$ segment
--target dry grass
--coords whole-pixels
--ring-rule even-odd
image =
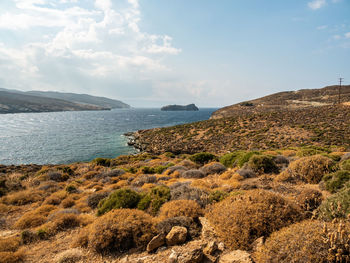
[[[184,216],[193,218],[197,218],[203,214],[203,210],[201,208],[198,204],[198,203],[192,200],[175,200],[165,203],[161,208],[160,207],[159,218],[163,219],[175,217]]]
[[[213,205],[205,215],[209,220],[219,236],[230,249],[241,249],[245,250],[250,249],[253,241],[262,236],[268,236],[273,232],[285,226],[301,220],[304,216],[300,208],[278,195],[264,190],[251,190],[242,195],[230,196],[220,202]]]
[[[327,157],[319,155],[314,155],[316,156],[304,157],[299,159],[291,163],[290,164],[287,169],[280,174],[276,177],[276,181],[283,182],[303,182],[312,184],[319,183],[324,175],[330,172],[333,161]]]
[[[9,237],[0,239],[0,252],[13,252],[17,251],[19,247],[21,244],[21,240],[20,238],[16,236],[11,236],[13,237]]]
[[[19,229],[23,229],[37,227],[45,223],[48,215],[49,215],[49,213],[56,209],[56,207],[51,205],[44,205],[32,211],[25,213],[14,225],[15,228]]]
[[[23,250],[18,250],[20,251],[12,252],[0,252],[0,263],[14,263],[23,262],[25,255]]]
[[[43,200],[44,193],[41,191],[25,190],[17,192],[11,193],[1,198],[1,202],[8,205],[14,205],[21,206],[30,203],[37,202]]]
[[[278,262],[337,262],[341,263],[349,262],[349,241],[350,225],[348,224],[336,225],[328,223],[328,224],[318,221],[303,221],[303,222],[292,225],[274,233],[268,238],[262,248],[257,251],[254,255],[255,262],[259,263]]]
[[[126,251],[132,248],[144,248],[151,239],[155,232],[152,217],[144,212],[138,210],[128,209],[116,209],[100,217],[91,225],[88,237],[88,246],[99,253]]]

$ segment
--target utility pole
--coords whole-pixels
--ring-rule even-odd
[[[342,83],[344,79],[345,78],[339,78],[338,94],[338,104],[342,103],[341,102],[341,89]]]

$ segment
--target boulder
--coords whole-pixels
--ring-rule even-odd
[[[166,242],[168,246],[178,245],[183,243],[186,241],[187,237],[187,232],[188,232],[186,227],[176,226],[174,226],[167,235],[166,238]]]
[[[164,245],[165,243],[165,238],[164,234],[159,234],[152,238],[152,240],[148,243],[147,247],[147,251],[150,252],[151,252]]]
[[[240,250],[236,250],[227,253],[221,256],[219,260],[219,263],[253,263],[251,256],[248,252]]]
[[[210,241],[206,246],[203,251],[204,253],[204,254],[213,256],[218,250],[218,246],[216,242],[214,241]]]
[[[223,164],[219,163],[213,163],[204,166],[200,168],[200,171],[204,173],[205,175],[216,174],[220,174],[226,171],[227,169]]]

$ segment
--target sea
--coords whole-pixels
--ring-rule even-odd
[[[0,114],[0,164],[7,165],[34,164],[63,164],[90,161],[98,157],[107,158],[114,158],[120,155],[133,154],[137,152],[134,148],[127,145],[128,140],[124,133],[145,129],[170,126],[209,119],[211,115],[216,109],[212,108],[203,108],[198,111],[162,111],[158,109],[150,109],[132,108],[130,109],[114,109],[110,111],[74,111],[64,112],[34,113]]]

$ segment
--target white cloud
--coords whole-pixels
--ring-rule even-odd
[[[344,36],[346,39],[350,39],[350,32],[348,32],[344,34]]]
[[[122,0],[123,4],[116,8],[113,0],[95,0],[93,7],[88,8],[76,0],[13,0],[16,6],[15,11],[0,12],[0,77],[2,87],[23,89],[62,90],[76,92],[96,91],[98,86],[107,89],[113,89],[116,96],[125,94],[132,91],[138,92],[141,97],[145,95],[138,89],[143,85],[147,87],[147,83],[154,83],[165,75],[171,74],[172,70],[163,62],[165,55],[176,55],[180,53],[181,49],[174,47],[170,36],[153,34],[141,30],[139,25],[141,20],[140,6],[137,0]],[[4,35],[9,33],[21,40],[13,46]],[[129,87],[129,90],[115,89],[119,86]]]
[[[326,25],[321,25],[323,26],[319,26],[318,25],[317,30],[324,30],[328,28],[328,26]]]
[[[313,9],[314,10],[319,9],[326,5],[326,3],[327,5],[326,0],[315,0],[308,3],[309,8]]]

